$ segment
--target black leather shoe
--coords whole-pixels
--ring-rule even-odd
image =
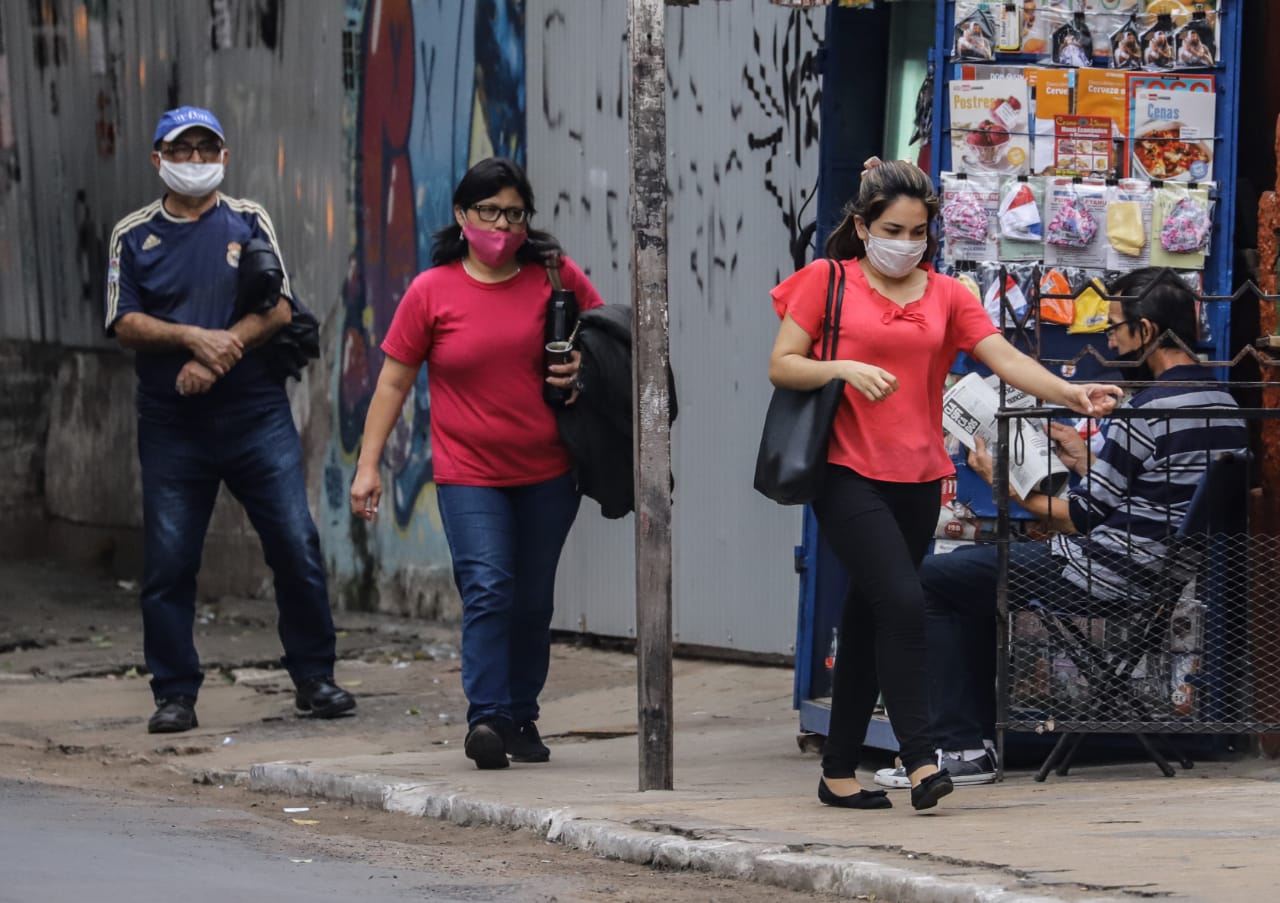
[[[175,733],[187,731],[199,726],[195,711],[195,697],[176,696],[157,700],[157,709],[148,722],[147,733]]]
[[[944,769],[927,777],[911,789],[911,800],[913,808],[917,810],[922,810],[934,807],[941,798],[951,793],[954,789],[954,785],[948,773]]]
[[[510,767],[504,735],[509,735],[514,732],[508,726],[488,721],[481,721],[470,728],[464,742],[464,750],[466,757],[475,761],[477,769],[490,770]]]
[[[823,804],[836,807],[856,809],[884,809],[893,808],[885,790],[860,790],[856,793],[843,796],[837,795],[829,788],[824,780],[820,779],[818,787],[818,798]]]
[[[522,763],[543,763],[549,761],[550,755],[550,750],[542,741],[535,722],[531,721],[525,721],[516,725],[507,740],[507,751],[512,761]]]
[[[324,677],[305,681],[297,686],[295,704],[300,711],[311,713],[312,717],[324,719],[332,718],[350,711],[356,707],[356,699],[347,691],[336,685],[331,678]]]

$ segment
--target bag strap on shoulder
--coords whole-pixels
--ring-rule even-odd
[[[824,319],[824,324],[821,360],[835,360],[837,355],[840,319],[841,321],[844,294],[846,269],[842,263],[828,259],[829,273]],[[838,285],[836,277],[837,268],[839,272]]]
[[[562,282],[560,276],[560,257],[556,253],[548,256],[545,262],[546,271],[551,285],[554,290],[559,291],[563,289]]]

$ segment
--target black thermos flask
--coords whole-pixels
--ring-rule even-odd
[[[549,375],[545,368],[552,363],[566,362],[568,358],[562,353],[558,353],[548,347],[554,343],[567,343],[571,340],[577,321],[579,310],[575,294],[571,289],[553,288],[547,304],[544,335],[544,376]],[[544,400],[549,404],[562,405],[570,396],[572,390],[560,388],[544,382],[543,387]]]

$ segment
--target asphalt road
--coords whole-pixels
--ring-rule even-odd
[[[525,885],[482,878],[460,882],[459,876],[415,869],[378,867],[320,851],[305,841],[278,836],[270,822],[257,822],[234,810],[100,800],[85,794],[35,784],[0,781],[0,901],[7,903],[133,903],[147,899],[171,899],[189,903],[236,903],[261,900],[282,903],[325,901],[426,900],[440,903],[498,901],[544,901],[547,897]]]

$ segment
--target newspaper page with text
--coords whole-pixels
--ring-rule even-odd
[[[997,454],[998,437],[996,416],[1001,407],[997,376],[984,378],[971,371],[944,394],[943,427],[971,451],[976,447],[976,438],[981,437],[992,454]],[[1065,486],[1068,470],[1054,452],[1041,422],[1014,418],[1010,424],[1009,478],[1011,487],[1019,498],[1025,498],[1032,490],[1056,494]],[[1006,407],[1010,409],[1033,407],[1038,403],[1035,398],[1011,386],[1006,386]]]

